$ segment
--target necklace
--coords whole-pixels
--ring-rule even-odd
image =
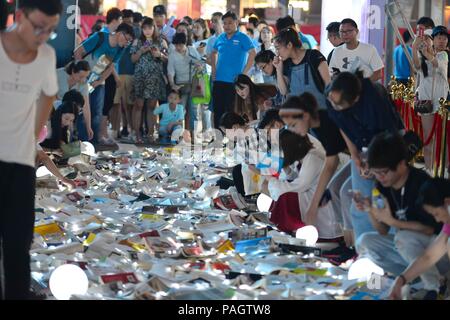
[[[403,186],[400,193],[401,195],[400,202],[400,206],[399,204],[394,193],[393,188],[390,189],[391,195],[396,207],[396,209],[395,213],[398,219],[403,221],[407,220],[406,217],[406,210],[409,208],[404,208],[404,202],[405,186]]]

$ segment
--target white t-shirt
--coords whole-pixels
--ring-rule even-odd
[[[357,48],[353,50],[349,50],[345,44],[335,48],[329,66],[331,75],[333,72],[333,68],[337,68],[341,72],[354,72],[358,69],[364,72],[364,77],[369,78],[374,72],[379,70],[384,67],[382,60],[374,46],[370,44],[360,42]]]
[[[42,91],[47,96],[55,96],[58,90],[56,72],[56,56],[53,48],[46,44],[39,47],[37,56],[34,61],[28,64],[18,64],[12,61],[7,55],[4,49],[0,33],[0,153],[0,161],[35,167],[36,140],[35,135],[36,105],[36,101]]]

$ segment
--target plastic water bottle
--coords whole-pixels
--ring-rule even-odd
[[[377,188],[374,188],[372,191],[372,206],[375,208],[380,209],[384,209],[385,207],[384,199],[383,198],[380,192]]]

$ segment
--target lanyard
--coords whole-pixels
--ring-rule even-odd
[[[405,215],[407,208],[404,208],[404,202],[405,186],[403,186],[401,190],[400,206],[398,203],[395,195],[392,188],[391,189],[391,194],[396,207],[396,209],[395,213],[399,220],[406,220],[406,215]]]

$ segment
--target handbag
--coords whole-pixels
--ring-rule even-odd
[[[432,93],[431,100],[422,100],[416,99],[414,103],[414,110],[416,113],[423,114],[428,114],[433,112],[433,105],[435,90],[435,68],[433,68],[432,90]],[[417,97],[418,99],[418,94]]]
[[[209,104],[211,97],[210,80],[210,76],[206,72],[200,71],[194,74],[192,81],[192,87],[191,92],[192,102],[195,104]]]
[[[64,144],[62,144],[61,147],[63,154],[63,159],[67,159],[72,157],[79,156],[81,153],[81,142],[79,141],[75,141],[70,143]]]

